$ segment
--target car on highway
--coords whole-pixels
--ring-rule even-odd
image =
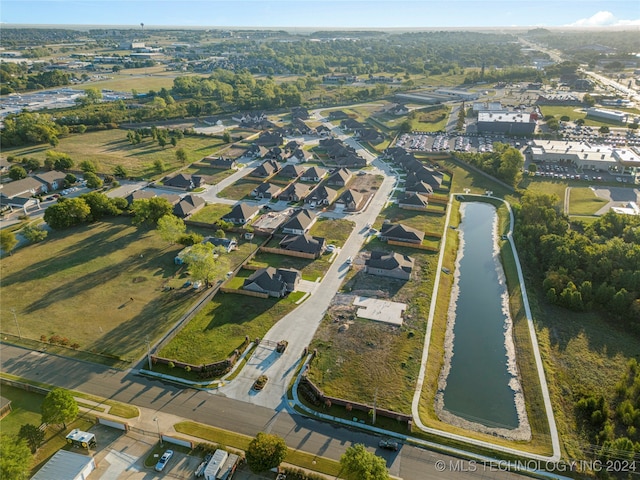
[[[378,446],[383,449],[389,450],[396,451],[400,448],[398,442],[392,439],[388,438],[384,439],[380,439]]]
[[[158,461],[155,466],[155,470],[159,472],[163,471],[169,461],[172,457],[174,452],[171,450],[166,450]]]

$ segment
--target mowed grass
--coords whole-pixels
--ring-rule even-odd
[[[343,246],[353,230],[354,226],[354,222],[344,219],[320,218],[314,224],[308,233],[313,236],[324,238],[327,244],[334,244],[338,246]]]
[[[163,148],[146,136],[139,145],[131,145],[126,137],[127,131],[118,129],[113,129],[81,134],[74,134],[61,138],[58,146],[54,148],[47,144],[7,149],[3,150],[3,156],[32,157],[44,162],[48,150],[67,153],[77,165],[86,159],[97,163],[99,172],[111,174],[117,165],[124,167],[129,176],[143,178],[155,178],[162,177],[167,172],[184,166],[175,158],[177,149],[182,148],[187,154],[187,163],[195,162],[218,151],[225,145],[221,139],[212,137],[192,136],[186,136],[178,142],[177,147],[172,147],[170,144]],[[155,165],[156,160],[161,160],[165,166],[164,172],[158,172]]]
[[[214,223],[222,217],[231,211],[233,206],[224,204],[211,204],[207,205],[190,217],[190,220],[198,222],[209,223]]]
[[[597,197],[592,189],[587,187],[579,188],[573,187],[570,192],[569,207],[569,215],[594,215],[597,211],[608,203],[607,200]]]
[[[248,263],[252,266],[262,268],[269,266],[277,268],[293,268],[301,271],[303,279],[311,281],[315,281],[319,278],[324,276],[330,265],[329,259],[330,255],[325,254],[317,259],[311,259],[282,255],[271,253],[259,253]]]
[[[197,365],[209,363],[227,358],[234,350],[242,345],[246,335],[251,339],[260,338],[280,319],[296,307],[294,302],[298,297],[287,297],[280,299],[271,298],[265,299],[230,293],[218,293],[207,306],[202,309],[158,355]]]
[[[32,392],[28,392],[22,389],[3,384],[1,387],[1,395],[12,402],[12,411],[0,421],[0,429],[3,435],[13,436],[17,435],[22,425],[29,424],[37,426],[41,425],[41,406],[44,399],[43,395]]]
[[[182,248],[179,244],[170,246],[152,230],[132,226],[127,216],[53,233],[43,242],[16,250],[12,255],[2,259],[1,268],[3,301],[0,310],[3,331],[14,335],[18,334],[12,313],[14,309],[22,337],[38,340],[43,336],[59,335],[79,344],[81,350],[111,355],[131,360],[145,351],[145,335],[152,340],[158,337],[181,316],[195,299],[196,294],[190,289],[163,291],[163,286],[175,276],[180,268],[174,264],[174,256]]]
[[[261,184],[264,180],[249,177],[245,177],[237,181],[220,192],[218,196],[234,200],[241,200],[246,198],[250,198],[250,193]]]

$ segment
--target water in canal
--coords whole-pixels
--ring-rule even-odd
[[[498,250],[497,226],[498,218],[495,207],[490,204],[481,202],[464,202],[461,207],[462,219],[459,230],[460,241],[448,320],[444,366],[439,379],[439,389],[436,398],[436,409],[441,420],[473,430],[496,434],[510,438],[526,438],[530,435],[522,393],[516,367],[512,336],[512,324],[508,306],[508,293]]]

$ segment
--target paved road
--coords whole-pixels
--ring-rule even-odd
[[[347,447],[354,443],[362,443],[386,459],[392,474],[407,480],[432,480],[444,479],[461,480],[482,479],[515,480],[522,476],[480,465],[473,471],[451,471],[453,466],[460,470],[467,464],[453,457],[404,444],[398,452],[388,452],[377,449],[378,437],[365,433],[351,430],[293,414],[284,409],[278,411],[195,390],[182,389],[127,372],[122,372],[98,365],[32,351],[3,344],[0,353],[1,371],[33,380],[40,381],[108,398],[249,435],[254,435],[261,430],[283,436],[288,446],[337,460]],[[434,463],[438,461],[445,461],[446,468],[444,472],[437,471]]]

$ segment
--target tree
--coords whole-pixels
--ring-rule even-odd
[[[27,177],[27,173],[26,171],[22,166],[18,165],[12,165],[9,170],[8,176],[13,180],[18,180],[23,179]]]
[[[163,148],[166,146],[167,142],[166,138],[163,136],[158,136],[158,142],[159,146]]]
[[[163,160],[159,158],[158,158],[154,160],[154,166],[157,172],[161,173],[162,172],[166,169],[165,164]]]
[[[66,154],[61,152],[57,152],[53,150],[48,150],[45,154],[46,156],[45,165],[52,164],[53,168],[57,170],[62,171],[69,169],[73,167],[74,163],[70,156]]]
[[[360,480],[386,480],[390,479],[386,466],[385,460],[366,450],[364,444],[355,444],[347,449],[340,459],[341,468],[347,473],[349,479]]]
[[[28,242],[32,243],[36,243],[41,241],[45,239],[48,235],[48,231],[38,226],[33,224],[29,224],[22,229],[20,233]]]
[[[178,142],[178,139],[174,136],[173,135],[170,139],[170,142],[173,147],[176,147]]]
[[[20,480],[25,480],[29,478],[29,471],[33,460],[31,452],[27,442],[23,439],[15,439],[3,434],[0,438],[0,478]]]
[[[120,200],[125,200],[117,198],[112,199],[108,197],[103,193],[97,192],[90,192],[80,196],[80,198],[86,202],[90,210],[90,214],[87,219],[90,221],[95,221],[99,220],[105,216],[116,216],[121,214],[123,209],[122,205],[119,205]]]
[[[187,156],[186,152],[183,148],[179,148],[181,149],[176,150],[175,155],[177,160],[183,165],[185,165],[187,161]]]
[[[138,199],[134,201],[131,207],[131,210],[134,216],[133,223],[138,224],[146,223],[154,225],[158,223],[158,220],[164,216],[172,213],[173,209],[172,205],[167,199],[160,197],[156,197],[149,199]]]
[[[44,217],[45,222],[53,229],[62,229],[81,224],[90,218],[91,210],[83,198],[65,198],[64,200],[50,206],[45,210]]]
[[[604,125],[600,127],[598,131],[599,131],[600,134],[606,134],[610,133],[610,129],[608,126]]]
[[[32,157],[28,157],[30,158],[24,158],[22,162],[24,168],[28,171],[34,171],[40,168],[41,167],[41,163],[39,159]]]
[[[229,132],[227,131],[226,130],[223,134],[222,138],[225,143],[231,143],[231,136]]]
[[[84,179],[86,180],[86,187],[94,189],[99,188],[103,186],[103,180],[94,173],[90,172],[86,172],[84,175]]]
[[[120,178],[125,178],[127,177],[127,173],[126,169],[122,166],[121,165],[117,165],[114,169],[114,173],[115,177]]]
[[[97,173],[98,170],[96,165],[95,162],[88,160],[83,160],[79,165],[80,169],[84,172],[87,173],[85,172]]]
[[[18,437],[25,440],[30,448],[32,453],[35,453],[37,449],[41,444],[45,437],[45,433],[36,426],[32,424],[25,424],[21,426],[18,435]]]
[[[186,226],[183,220],[175,215],[170,214],[162,217],[158,220],[157,227],[158,233],[162,239],[172,244],[176,243],[186,232]]]
[[[68,173],[65,177],[64,182],[64,186],[67,187],[68,187],[76,183],[77,181],[77,177],[72,173]]]
[[[11,252],[17,244],[18,242],[14,233],[6,229],[2,229],[0,232],[0,247],[4,253],[11,253]]]
[[[79,412],[79,408],[77,403],[71,394],[66,390],[60,388],[56,388],[48,393],[41,406],[42,423],[58,424],[62,423],[66,430],[66,423],[74,420],[77,416]]]
[[[208,287],[212,277],[216,271],[216,260],[214,256],[215,248],[213,244],[207,242],[193,245],[191,249],[183,257],[183,261],[188,265],[191,276],[194,281],[204,281],[206,286]]]
[[[276,467],[283,461],[287,453],[287,447],[284,439],[276,435],[262,432],[259,432],[255,438],[250,443],[246,452],[246,460],[249,467],[254,473],[266,471]]]

